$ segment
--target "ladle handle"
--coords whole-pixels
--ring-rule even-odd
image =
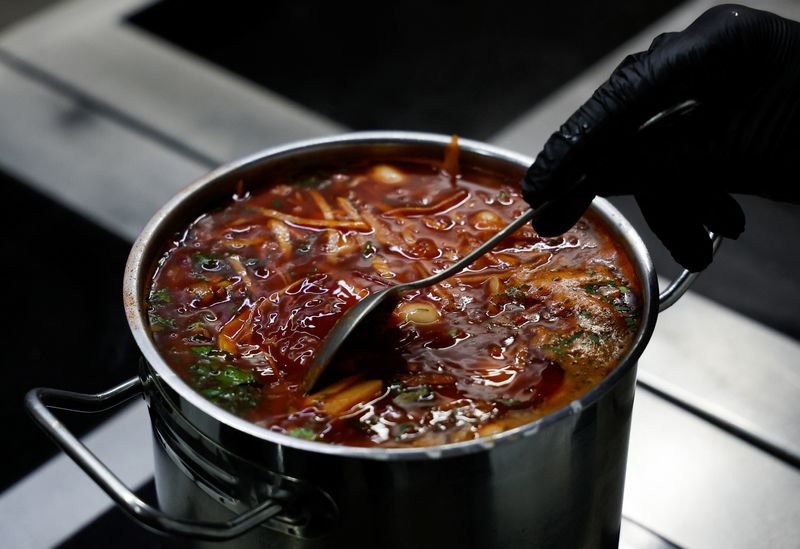
[[[413,289],[430,286],[457,274],[476,260],[495,247],[503,240],[525,225],[534,220],[547,207],[547,203],[534,210],[530,208],[500,231],[449,267],[435,274],[423,279],[403,284],[403,289]]]
[[[685,294],[694,281],[700,274],[700,272],[691,272],[687,270],[683,270],[679,276],[668,285],[659,295],[659,312],[663,312],[676,303],[681,296]],[[713,233],[709,232],[712,242],[713,254],[716,254],[722,242],[722,237]]]
[[[109,390],[96,394],[85,394],[47,388],[34,388],[27,393],[25,401],[26,407],[37,424],[63,449],[66,454],[136,522],[157,533],[185,536],[207,540],[227,540],[238,536],[273,517],[283,510],[281,504],[269,499],[255,507],[225,522],[213,522],[191,521],[171,517],[141,500],[101,461],[51,413],[50,408],[55,408],[80,412],[100,412],[116,406],[142,393],[142,382],[137,376]]]

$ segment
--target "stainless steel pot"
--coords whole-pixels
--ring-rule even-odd
[[[617,367],[602,383],[568,406],[534,422],[487,438],[429,448],[408,449],[343,447],[299,439],[268,431],[216,407],[183,382],[160,357],[149,334],[145,303],[147,287],[164,246],[197,215],[231,195],[240,179],[253,180],[294,165],[311,166],[368,157],[440,157],[450,137],[417,133],[375,132],[312,140],[269,150],[219,168],[183,190],[157,213],[134,244],[125,273],[124,302],[130,328],[143,354],[140,376],[99,395],[83,395],[50,389],[34,389],[26,400],[35,419],[76,462],[134,519],[152,530],[181,537],[180,546],[205,546],[207,540],[228,540],[235,547],[607,547],[616,545],[618,539],[636,363],[653,331],[658,311],[671,306],[694,279],[686,272],[660,295],[648,251],[632,227],[606,200],[596,199],[592,207],[630,256],[643,287],[642,320],[633,345]],[[56,420],[47,407],[98,412],[141,393],[147,401],[153,425],[156,482],[160,511],[141,501]],[[521,176],[533,159],[478,142],[461,139],[461,163]]]

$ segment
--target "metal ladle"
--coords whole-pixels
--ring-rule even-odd
[[[436,284],[456,274],[492,249],[500,242],[523,226],[535,219],[548,206],[545,204],[536,209],[529,209],[499,232],[449,267],[426,278],[389,287],[384,290],[374,293],[361,300],[344,314],[334,325],[322,342],[316,353],[309,369],[303,379],[303,387],[306,393],[310,392],[338,350],[359,324],[389,298],[398,300],[403,293]]]
[[[531,222],[548,209],[550,203],[546,203],[535,209],[529,209],[499,232],[462,258],[446,269],[423,279],[397,285],[369,295],[347,311],[334,325],[320,345],[307,372],[304,376],[302,384],[306,395],[311,391],[338,350],[357,327],[361,323],[390,299],[398,300],[403,293],[436,284],[456,274],[492,249],[500,242],[526,224]],[[655,115],[640,126],[636,132],[639,133],[666,118],[676,114],[684,114],[693,110],[699,104],[693,100],[688,100]],[[576,187],[583,181],[582,177],[574,186]]]

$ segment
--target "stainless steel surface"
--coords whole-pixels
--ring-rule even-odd
[[[701,273],[699,272],[691,272],[685,269],[659,294],[659,312],[662,312],[674,305],[688,290],[696,279]],[[722,242],[722,237],[709,232],[709,237],[712,242],[712,253],[716,254],[720,247]]]
[[[45,388],[33,389],[26,395],[26,407],[36,422],[77,465],[82,469],[130,516],[140,524],[157,532],[170,535],[190,535],[199,539],[220,540],[231,539],[268,520],[282,511],[281,505],[270,499],[266,499],[232,519],[215,522],[189,521],[174,518],[148,505],[139,498],[53,415],[48,408],[54,408],[82,412],[100,412],[116,406],[142,393],[142,386],[139,377],[99,394],[84,394]]]
[[[797,548],[800,525],[800,478],[796,469],[704,421],[639,388],[636,395],[623,511],[625,515],[641,525],[660,533],[669,532],[668,539],[680,547],[709,549],[739,547]]]
[[[404,292],[433,285],[455,275],[496,246],[507,237],[534,220],[547,206],[543,205],[535,210],[529,209],[485,242],[447,268],[423,279],[388,287],[387,289],[371,294],[346,311],[336,322],[315,353],[314,357],[303,379],[303,386],[306,393],[310,392],[338,350],[356,329],[358,325],[375,314],[381,304],[394,303]]]
[[[97,100],[131,118],[143,122],[153,131],[174,144],[179,143],[184,153],[196,160],[212,158],[215,165],[268,147],[295,140],[343,132],[342,126],[289,100],[224,71],[213,68],[211,64],[123,22],[125,17],[150,4],[153,0],[73,0],[62,2],[34,18],[8,30],[0,38],[0,52],[25,61],[34,61],[35,67],[52,77],[81,90],[89,100]]]
[[[300,479],[329,495],[340,511],[341,525],[325,538],[325,543],[418,546],[421,538],[432,546],[452,542],[453,531],[465,536],[460,545],[512,547],[539,542],[567,547],[608,546],[618,538],[627,435],[636,360],[653,331],[657,306],[655,278],[645,249],[622,217],[602,199],[591,207],[630,256],[643,288],[642,320],[634,344],[609,377],[572,405],[529,424],[487,438],[427,448],[365,448],[338,446],[286,436],[258,427],[211,404],[186,385],[165,363],[154,347],[147,327],[145,297],[152,269],[161,254],[162,241],[208,206],[228,196],[241,176],[258,177],[289,162],[312,166],[370,156],[386,159],[411,155],[439,159],[450,137],[398,132],[374,132],[303,142],[273,149],[219,169],[189,186],[157,213],[134,245],[126,271],[124,295],[129,324],[148,363],[147,388],[157,438],[157,462],[169,472],[157,475],[158,490],[167,509],[193,520],[216,520],[238,506],[253,505],[251,491],[241,495],[242,486],[268,490],[275,475]],[[461,144],[462,163],[520,177],[532,159],[465,139]],[[203,488],[196,475],[189,506],[175,504],[175,490],[188,490],[174,470],[224,470],[228,475],[216,475],[217,486]],[[260,529],[237,540],[241,544],[264,542],[277,536],[273,530]],[[460,496],[448,499],[447,513],[441,512],[441,498],[424,496],[432,490]],[[314,547],[318,542],[295,535],[294,545]],[[465,526],[463,518],[477,512],[483,519]],[[392,520],[383,522],[377,510],[388,510]],[[174,443],[189,447],[177,459]],[[223,494],[218,501],[208,502],[207,492]],[[236,465],[240,462],[259,465],[253,468]]]
[[[202,433],[187,431],[177,424],[190,425],[181,414],[160,414],[157,406],[172,399],[154,383],[150,393],[156,440],[156,477],[160,506],[169,512],[198,520],[218,520],[248,507],[254,495],[270,490],[275,476],[300,478],[329,495],[339,512],[340,522],[318,538],[260,528],[220,547],[346,547],[351,548],[398,547],[418,548],[449,547],[609,547],[616,544],[620,525],[620,504],[635,368],[630,368],[604,398],[585,408],[506,444],[486,444],[482,451],[444,457],[431,447],[427,459],[367,459],[298,449],[259,441],[246,455],[243,445],[219,446]],[[176,456],[163,432],[174,432],[188,449]],[[213,547],[200,542],[181,540],[178,547]],[[229,480],[205,473],[223,468]],[[316,516],[301,506],[301,515]]]

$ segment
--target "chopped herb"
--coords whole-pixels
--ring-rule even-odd
[[[152,312],[148,313],[150,323],[152,328],[157,331],[159,329],[163,328],[167,328],[176,329],[177,326],[174,320],[162,317]]]
[[[242,370],[235,367],[227,366],[219,373],[219,381],[226,386],[233,386],[250,384],[254,384],[256,380],[256,377],[253,371],[249,370]]]
[[[253,407],[257,404],[257,392],[255,388],[251,386],[244,385],[231,388],[219,387],[210,387],[199,391],[202,395],[217,405],[234,412]]]
[[[584,334],[584,330],[579,330],[568,336],[554,338],[553,343],[541,345],[543,350],[550,350],[557,354],[565,353],[574,342]]]
[[[626,287],[621,285],[619,286],[618,287],[619,291],[624,295],[628,293],[629,291],[630,290]]]
[[[428,385],[424,385],[418,388],[404,391],[394,398],[394,403],[403,403],[407,404],[433,399],[433,393]]]
[[[200,361],[189,368],[194,387],[204,396],[219,406],[235,412],[255,406],[257,402],[258,390],[256,386],[257,380],[254,372],[237,368],[206,359]]]
[[[599,335],[595,333],[589,333],[587,337],[593,343],[597,345],[601,344],[601,339]]]
[[[292,428],[288,433],[291,436],[308,440],[316,440],[317,434],[313,431],[305,427]]]
[[[617,312],[622,313],[630,313],[631,309],[627,306],[624,305],[614,304],[614,308]]]
[[[320,174],[313,174],[306,176],[302,177],[292,182],[292,185],[296,187],[317,187],[324,181],[324,177]]]
[[[511,300],[524,300],[527,296],[526,292],[530,289],[530,285],[526,284],[522,284],[520,285],[507,288],[504,292],[499,295],[501,298],[505,298]]]
[[[499,402],[505,405],[510,407],[515,406],[521,404],[522,401],[516,399],[512,399],[508,398],[510,399],[503,399],[499,400]]]
[[[635,332],[637,329],[637,324],[636,319],[630,316],[625,316],[624,320],[628,328],[631,332]]]
[[[416,426],[412,423],[401,423],[394,426],[394,439],[397,441],[401,441],[407,436],[413,436],[416,430]]]
[[[272,203],[273,208],[279,208],[277,209],[283,208],[285,204],[283,200],[277,198],[272,200],[271,205]]]
[[[196,266],[200,267],[202,269],[212,271],[218,270],[221,266],[221,262],[216,257],[198,252],[193,255],[193,260]]]
[[[617,288],[617,283],[613,280],[603,280],[594,282],[583,285],[584,290],[591,294],[596,294],[600,293],[600,289],[606,287],[613,288]]]
[[[150,295],[149,301],[152,303],[171,303],[172,299],[168,289],[166,288],[161,288]]]
[[[451,338],[455,339],[458,337],[460,330],[457,328],[450,328],[450,331],[449,329],[448,334]]]
[[[375,247],[372,243],[368,241],[365,245],[362,253],[363,253],[364,258],[369,258],[377,252],[375,251],[377,251]]]
[[[508,195],[505,191],[499,191],[497,194],[497,200],[502,202],[508,200],[509,196]]]
[[[593,318],[592,317],[591,313],[585,310],[582,310],[579,314],[580,317],[588,320],[589,319]]]
[[[201,383],[209,380],[216,370],[210,363],[201,363],[199,362],[189,367],[189,371],[194,375],[194,381]]]
[[[196,355],[208,358],[214,349],[214,347],[209,345],[202,345],[200,346],[194,346],[190,348],[191,352]]]
[[[388,384],[388,388],[393,391],[401,392],[404,388],[404,385],[401,381],[395,379],[391,380],[390,380]]]

